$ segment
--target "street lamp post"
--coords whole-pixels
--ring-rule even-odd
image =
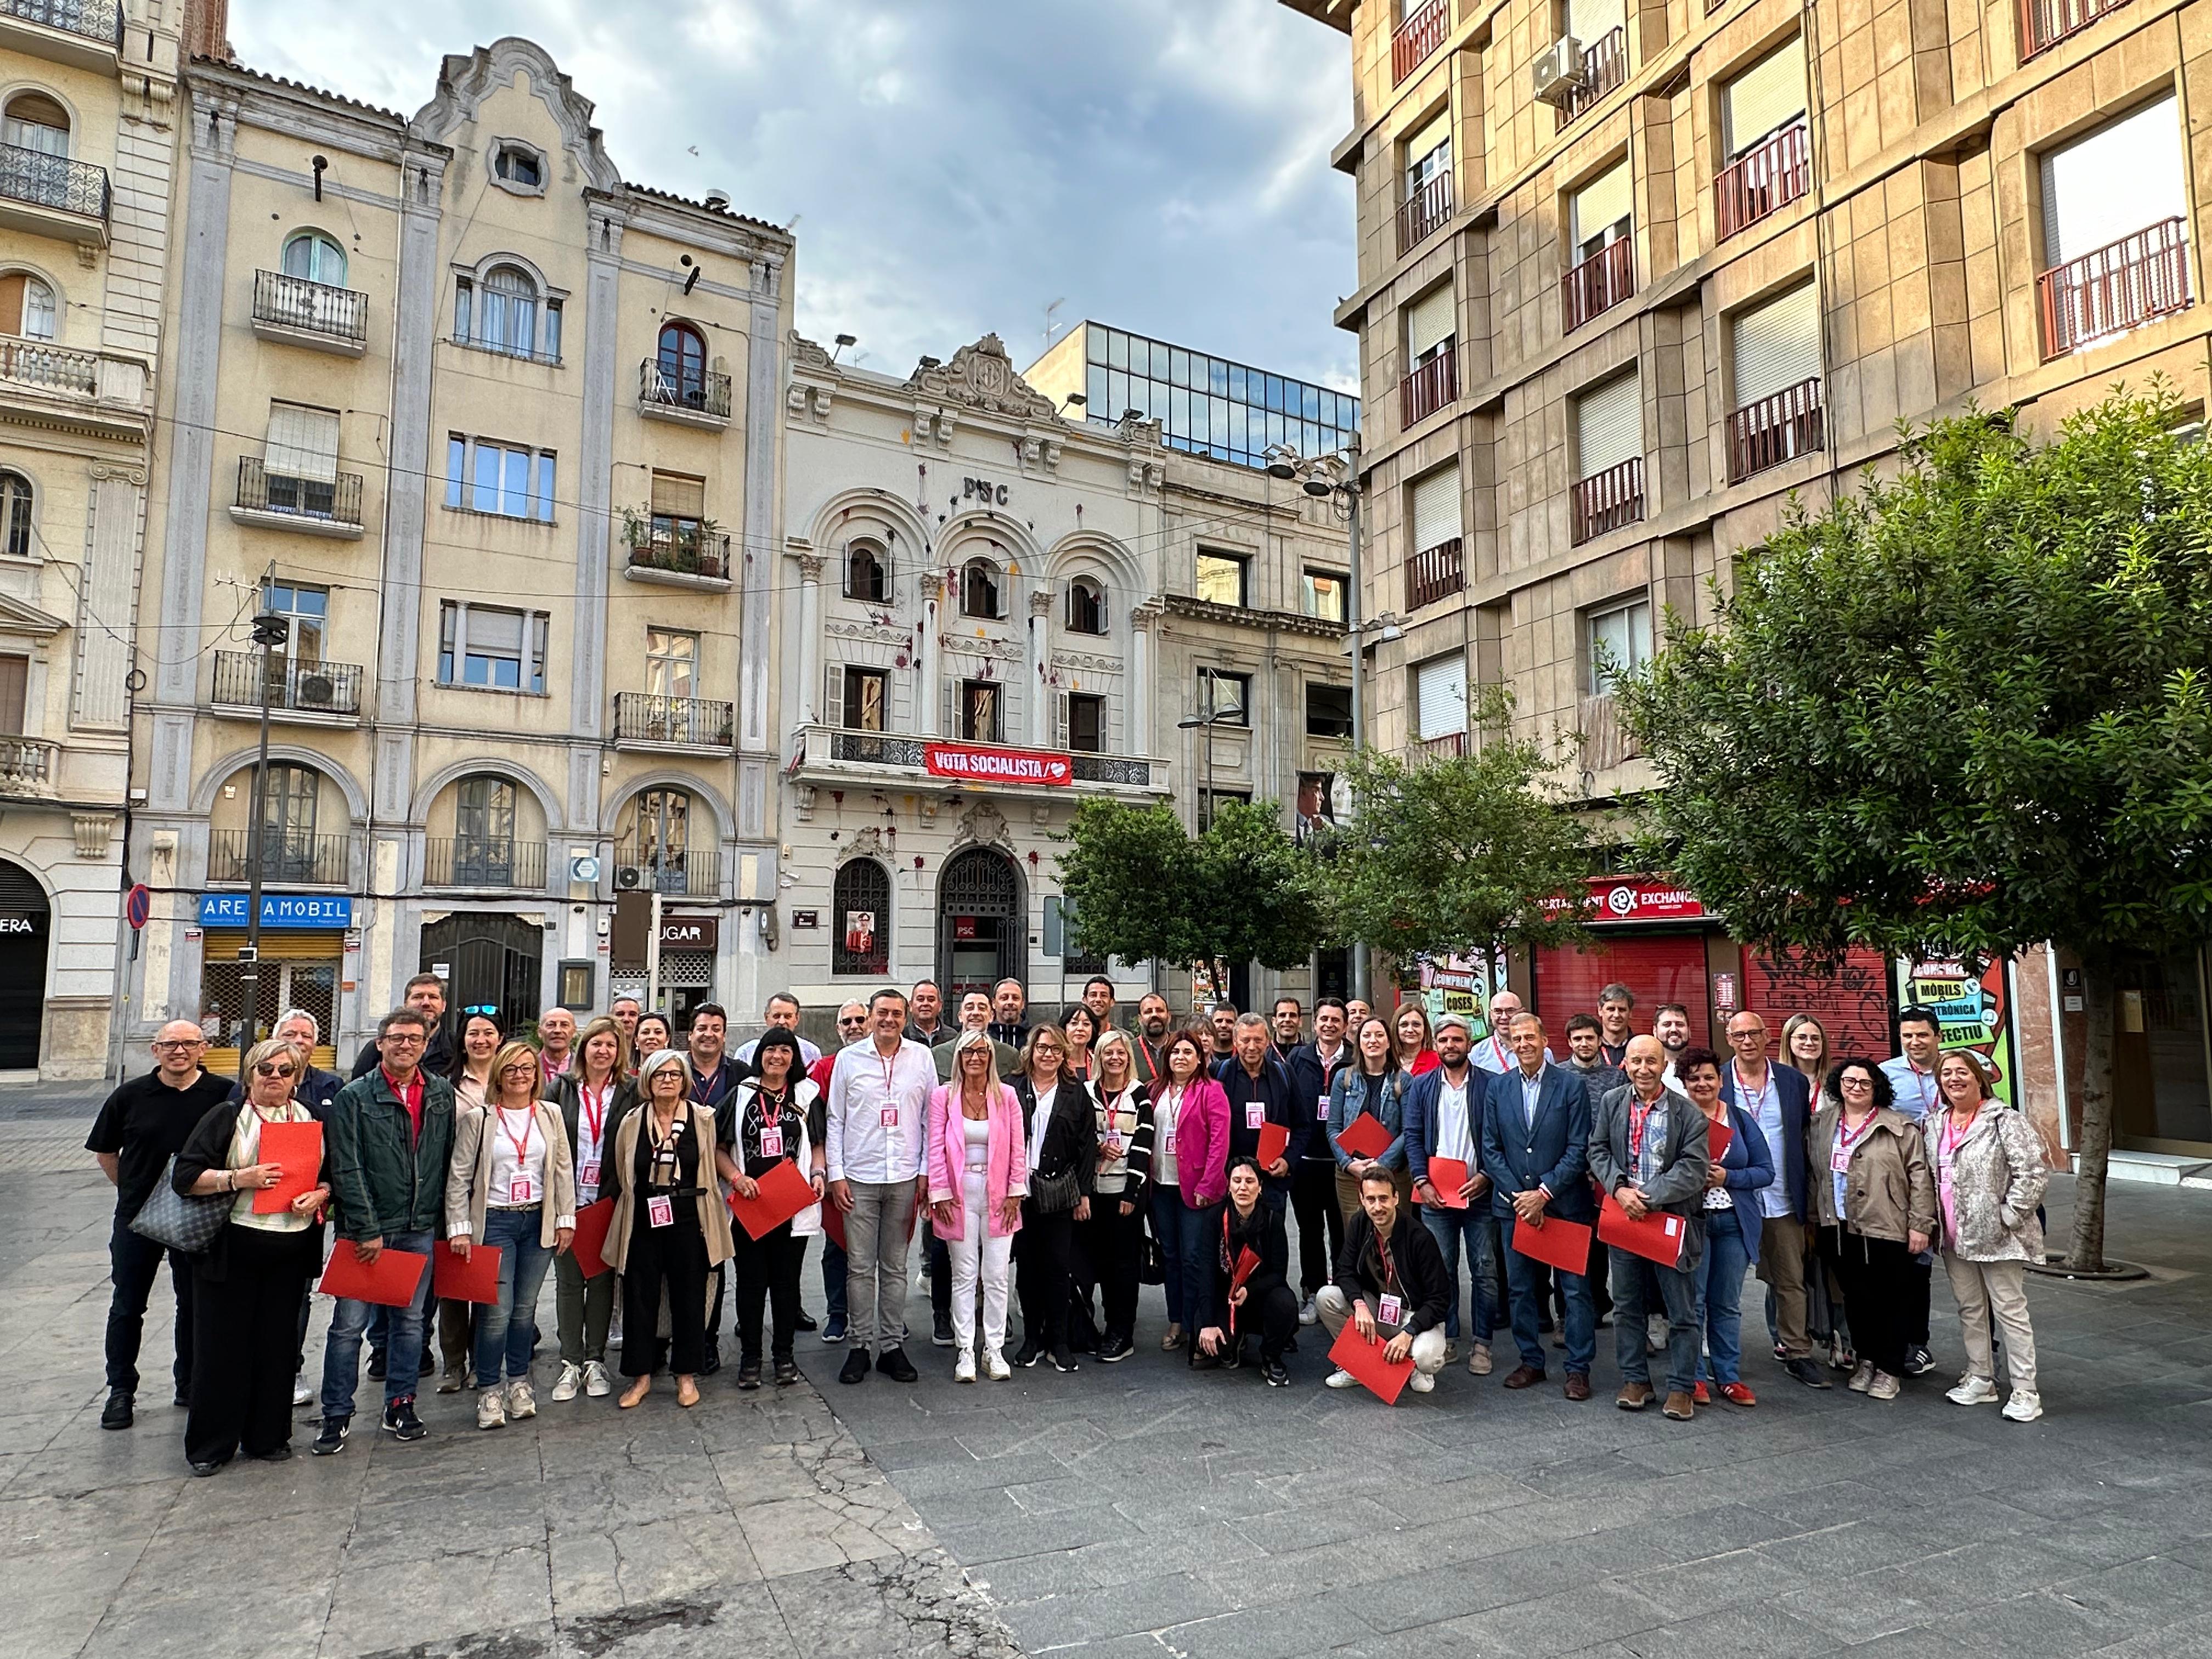
[[[1211,822],[1214,804],[1212,799],[1214,726],[1223,720],[1243,720],[1246,710],[1240,705],[1221,709],[1216,702],[1218,680],[1214,670],[1207,670],[1207,712],[1202,715],[1187,718],[1177,722],[1178,730],[1205,729],[1202,794],[1203,817],[1200,831]]]
[[[240,952],[240,1013],[239,1073],[241,1087],[246,1083],[246,1056],[258,1039],[259,966],[258,950],[264,876],[272,650],[289,643],[289,624],[283,616],[264,610],[252,624],[252,638],[259,653],[258,740],[252,787],[247,851],[247,895],[246,941]]]

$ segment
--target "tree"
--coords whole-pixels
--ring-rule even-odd
[[[2196,945],[2212,908],[2212,451],[2173,430],[2181,413],[2170,391],[2155,383],[2149,396],[2118,392],[2040,443],[2021,434],[2011,416],[1966,415],[1904,436],[1901,471],[1812,514],[1800,513],[1740,563],[1735,587],[1705,629],[1670,618],[1665,649],[1619,694],[1625,719],[1666,785],[1650,804],[1650,830],[1677,872],[1746,939],[1833,962],[1849,946],[1984,963],[2045,940],[2078,954],[2084,967],[2087,1032],[2081,1152],[2069,1267],[2100,1270],[2112,1109],[2115,952]]]
[[[1397,956],[1488,953],[1497,946],[1565,945],[1583,937],[1589,859],[1581,821],[1565,806],[1554,775],[1558,763],[1538,741],[1510,735],[1510,697],[1493,688],[1479,702],[1471,723],[1478,740],[1467,753],[1407,762],[1370,750],[1354,755],[1345,772],[1353,804],[1351,819],[1316,849],[1327,866],[1324,899],[1333,938],[1383,947]]]

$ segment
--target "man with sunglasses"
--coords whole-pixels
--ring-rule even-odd
[[[844,1248],[824,1229],[822,1262],[826,1316],[821,1331],[821,1341],[837,1346],[846,1341],[848,1261]],[[826,1145],[826,1107],[830,1080],[836,1061],[836,1053],[825,1053],[809,1068],[809,1076],[819,1092],[810,1115],[809,1131],[815,1146]],[[856,999],[841,1005],[836,1016],[840,1049],[866,1040],[869,1030],[868,1004]],[[811,1323],[802,1310],[799,1329],[811,1328]],[[917,987],[915,1006],[918,1010],[921,994]],[[933,981],[921,981],[934,993]],[[909,1039],[916,1026],[908,1025]]]
[[[168,1258],[176,1304],[173,1347],[174,1403],[185,1406],[191,1369],[192,1282],[190,1260],[131,1231],[130,1224],[202,1117],[228,1097],[232,1085],[202,1068],[207,1042],[201,1027],[182,1019],[161,1026],[151,1044],[155,1069],[122,1083],[105,1101],[85,1143],[118,1194],[110,1240],[112,1291],[106,1331],[105,1359],[109,1395],[100,1419],[103,1429],[119,1430],[132,1426],[144,1316],[162,1258]]]

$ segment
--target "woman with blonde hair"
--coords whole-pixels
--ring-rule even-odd
[[[980,1280],[983,1306],[982,1367],[992,1381],[1004,1381],[1012,1374],[1004,1356],[1010,1261],[1016,1236],[1023,1225],[1023,1201],[1029,1193],[1027,1138],[1016,1093],[996,1076],[995,1046],[986,1032],[971,1030],[954,1042],[952,1079],[932,1091],[927,1116],[925,1172],[933,1229],[949,1251],[957,1382],[976,1381],[975,1308]]]
[[[1808,1334],[1816,1353],[1822,1343],[1827,1344],[1830,1369],[1851,1371],[1856,1365],[1840,1281],[1826,1262],[1808,1250],[1805,1263]],[[1781,1060],[1807,1078],[1808,1097],[1815,1111],[1830,1066],[1830,1041],[1822,1021],[1812,1013],[1801,1012],[1788,1018],[1782,1026]],[[1788,1354],[1781,1341],[1776,1299],[1770,1285],[1766,1300],[1767,1323],[1778,1360],[1786,1364]]]
[[[1940,1249],[1957,1305],[1968,1366],[1948,1397],[1957,1405],[1993,1403],[1997,1397],[1990,1322],[2001,1330],[2011,1392],[2002,1414],[2012,1422],[2031,1422],[2041,1415],[2034,1340],[2024,1291],[2027,1266],[2043,1260],[2043,1230],[2038,1210],[2048,1177],[2043,1140],[2022,1115],[1992,1102],[1992,1076],[1980,1054],[1963,1049],[1947,1052],[1937,1063],[1937,1084],[1945,1104],[1923,1123],[1936,1184]]]
[[[617,1019],[605,1015],[589,1021],[577,1038],[574,1065],[553,1080],[549,1096],[560,1111],[574,1171],[578,1208],[588,1206],[600,1198],[605,1164],[615,1129],[638,1102],[637,1089],[629,1074],[630,1057],[628,1040]],[[579,1391],[601,1398],[612,1391],[605,1357],[615,1296],[615,1275],[603,1272],[589,1278],[574,1251],[559,1255],[555,1263],[557,1333],[562,1366],[550,1397],[557,1403],[573,1399]]]
[[[1022,1206],[1022,1237],[1014,1255],[1024,1336],[1012,1363],[1029,1367],[1048,1354],[1055,1370],[1069,1373],[1077,1368],[1069,1340],[1071,1257],[1074,1227],[1090,1218],[1090,1195],[1095,1187],[1097,1137],[1093,1106],[1085,1087],[1066,1073],[1071,1045],[1060,1028],[1047,1024],[1034,1028],[1024,1048],[1021,1072],[1012,1085],[1026,1130],[1030,1192]]]

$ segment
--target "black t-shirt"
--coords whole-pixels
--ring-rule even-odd
[[[228,1100],[234,1079],[203,1071],[196,1082],[180,1091],[167,1085],[157,1070],[122,1083],[104,1102],[85,1144],[88,1151],[117,1156],[117,1212],[125,1218],[135,1216],[154,1188],[171,1158],[182,1150],[193,1128],[211,1109]]]

